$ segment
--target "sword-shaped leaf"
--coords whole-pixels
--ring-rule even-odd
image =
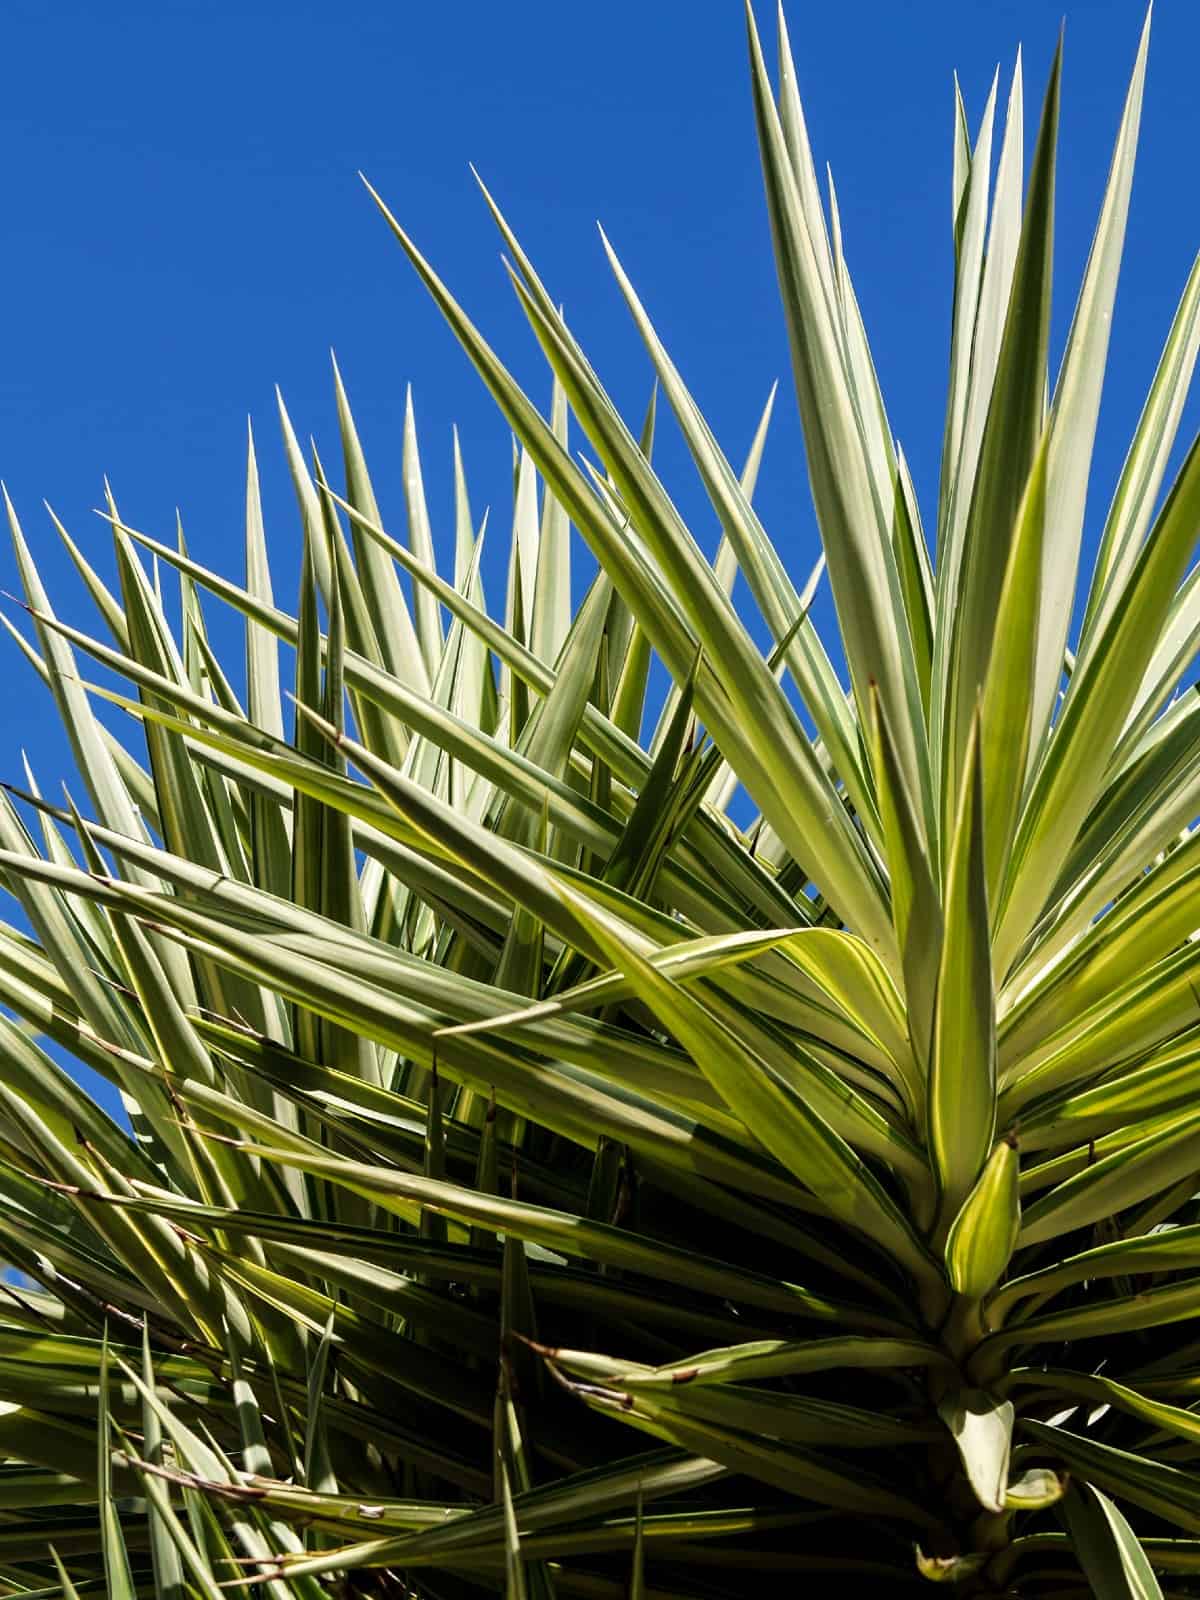
[[[979,722],[977,716],[968,746],[952,839],[949,844],[944,897],[944,927],[937,984],[927,1105],[928,1142],[942,1194],[942,1228],[947,1228],[983,1168],[992,1146],[996,1123],[996,1030],[990,942]]]
[[[1161,1600],[1162,1592],[1145,1551],[1121,1511],[1106,1495],[1086,1482],[1070,1486],[1063,1502],[1063,1514],[1076,1551],[1097,1600]]]

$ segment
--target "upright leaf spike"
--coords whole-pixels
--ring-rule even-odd
[[[996,1012],[989,931],[979,719],[977,712],[971,728],[954,829],[949,844],[943,899],[944,928],[937,981],[928,1100],[928,1145],[941,1190],[940,1230],[943,1235],[983,1167],[992,1146],[996,1122]]]
[[[1072,615],[1090,469],[1131,192],[1142,105],[1152,8],[1148,6],[1111,164],[1109,178],[1052,401],[1046,491],[1046,520],[1052,535],[1044,546],[1042,584],[1047,599],[1040,616],[1032,714],[1035,744],[1043,743],[1044,731],[1056,707]]]
[[[995,377],[964,534],[963,555],[951,614],[946,617],[951,639],[944,703],[946,742],[942,752],[944,817],[947,836],[966,765],[967,741],[992,650],[998,606],[1021,503],[1042,432],[1050,306],[1056,149],[1061,65],[1061,39],[1046,94]]]

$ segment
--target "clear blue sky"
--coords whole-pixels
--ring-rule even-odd
[[[298,529],[279,454],[271,387],[280,382],[302,438],[312,431],[336,458],[327,351],[337,349],[389,522],[401,524],[399,444],[405,382],[412,381],[439,537],[448,541],[450,423],[460,424],[475,508],[508,517],[509,436],[354,176],[365,170],[519,373],[543,394],[548,386],[499,264],[498,244],[466,169],[477,162],[624,408],[639,416],[649,387],[648,366],[604,265],[593,222],[602,218],[664,336],[732,456],[740,456],[772,379],[784,384],[761,493],[767,523],[800,572],[816,554],[754,143],[740,0],[444,3],[79,3],[7,0],[0,13],[0,168],[5,232],[0,265],[0,467],[68,616],[91,621],[39,504],[45,495],[103,569],[105,528],[91,513],[107,472],[126,518],[168,538],[177,504],[194,553],[210,564],[239,571],[245,413],[256,419],[280,589],[289,591]],[[957,66],[974,123],[994,67],[1024,43],[1031,132],[1061,16],[1060,0],[825,4],[796,0],[789,12],[814,148],[838,179],[847,248],[891,412],[929,507],[940,441],[949,318],[951,73]],[[1200,131],[1194,69],[1200,26],[1195,0],[1160,0],[1091,514],[1103,511],[1200,233],[1195,157]],[[1067,19],[1055,328],[1060,349],[1093,223],[1141,20],[1138,0],[1077,0]],[[31,673],[9,650],[0,701],[4,775],[18,776],[18,747],[27,746],[44,787],[56,791],[66,761]],[[678,496],[706,539],[711,521],[685,478]],[[13,561],[3,546],[0,585],[14,586]]]

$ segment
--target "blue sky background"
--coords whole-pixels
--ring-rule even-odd
[[[499,264],[498,243],[466,168],[476,161],[623,408],[639,417],[649,388],[648,365],[604,264],[593,223],[601,219],[730,456],[741,457],[772,379],[784,380],[760,497],[773,536],[805,572],[816,552],[758,171],[739,0],[605,0],[604,5],[374,4],[79,4],[8,0],[0,16],[0,167],[6,237],[0,265],[0,468],[66,612],[87,615],[40,503],[45,496],[102,569],[108,537],[93,513],[107,472],[126,518],[167,538],[178,505],[194,554],[232,573],[239,570],[245,414],[255,419],[280,590],[290,591],[298,532],[271,400],[278,381],[302,439],[312,432],[337,459],[327,351],[337,349],[388,521],[400,527],[399,445],[405,383],[413,383],[429,490],[442,542],[450,538],[450,423],[459,423],[475,507],[507,520],[510,488],[508,433],[355,177],[362,167],[522,378],[542,395],[548,383]],[[1061,14],[1060,0],[905,6],[862,0],[851,7],[793,3],[789,16],[814,147],[836,173],[849,258],[890,408],[927,509],[935,492],[949,327],[951,73],[957,66],[974,121],[997,62],[1008,75],[1017,43],[1024,42],[1030,141]],[[1193,69],[1200,19],[1194,0],[1160,0],[1090,521],[1102,514],[1200,233],[1194,153],[1200,137]],[[1135,0],[1080,0],[1068,15],[1058,222],[1057,349],[1061,347],[1100,196],[1142,15]],[[27,668],[11,655],[0,710],[7,770],[25,745],[48,787],[62,775],[62,755]],[[660,460],[702,540],[711,520],[668,437]],[[7,542],[0,544],[0,585],[14,585]]]
[[[327,351],[337,349],[388,522],[401,527],[400,442],[405,383],[412,381],[438,542],[450,550],[450,424],[459,423],[476,515],[488,503],[504,528],[511,487],[509,435],[356,179],[364,169],[522,379],[545,397],[549,385],[500,267],[498,243],[466,168],[476,161],[627,415],[641,417],[650,369],[606,270],[593,223],[601,218],[690,385],[733,458],[741,457],[772,379],[783,383],[759,498],[766,523],[798,575],[817,554],[756,156],[740,0],[605,0],[590,4],[261,3],[7,0],[1,11],[0,466],[64,614],[90,625],[90,614],[40,505],[46,496],[100,569],[108,571],[106,530],[93,513],[107,472],[127,520],[169,539],[176,505],[197,558],[240,574],[245,416],[254,416],[279,593],[291,593],[299,532],[274,419],[272,385],[280,383],[298,430],[337,456]],[[796,3],[788,11],[816,157],[834,165],[850,262],[891,414],[912,464],[928,519],[935,492],[949,332],[951,72],[958,67],[974,125],[997,62],[1007,78],[1018,42],[1025,44],[1029,145],[1062,11],[1060,0]],[[1200,235],[1195,155],[1200,139],[1194,68],[1200,32],[1196,0],[1160,0],[1090,515],[1094,538]],[[1068,13],[1059,190],[1054,351],[1060,351],[1099,201],[1142,17],[1138,0],[1078,0]],[[13,647],[0,638],[0,776],[18,777],[22,746],[49,793],[69,771],[43,692]],[[669,436],[659,460],[703,542],[715,543],[712,521]],[[7,543],[0,545],[0,586],[16,586]],[[1194,400],[1181,433],[1190,437],[1199,417]]]

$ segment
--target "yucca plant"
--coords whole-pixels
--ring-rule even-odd
[[[804,1574],[1035,1596],[1189,1593],[1200,1571],[1200,1345],[1189,1323],[1200,1310],[1200,703],[1180,690],[1200,643],[1200,453],[1161,495],[1200,338],[1200,265],[1189,278],[1085,581],[1079,575],[1095,428],[1134,161],[1147,43],[1142,37],[1090,257],[1057,379],[1046,376],[1059,64],[1053,66],[1026,190],[1018,71],[992,183],[995,87],[973,143],[958,100],[953,163],[955,290],[941,481],[931,542],[877,385],[831,202],[826,220],[783,29],[776,96],[750,22],[753,99],[808,464],[840,639],[826,648],[799,587],[752,507],[770,407],[740,474],[721,451],[611,249],[612,267],[721,528],[710,562],[652,466],[655,410],[629,428],[492,200],[515,291],[553,375],[548,420],[526,396],[380,200],[384,217],[489,387],[517,442],[503,616],[484,601],[482,545],[456,451],[452,574],[439,575],[411,407],[404,431],[405,532],[387,531],[339,378],[342,486],[281,422],[303,530],[297,614],[274,603],[252,445],[242,582],[125,523],[109,495],[116,588],[57,524],[101,618],[95,637],[58,616],[10,505],[31,628],[11,631],[50,690],[78,764],[79,791],[44,799],[28,773],[0,805],[0,873],[18,909],[0,931],[0,1249],[10,1266],[0,1317],[0,1571],[5,1593],[206,1596],[246,1583],[265,1595],[734,1597],[791,1593]],[[245,622],[245,674],[209,644],[201,594]],[[112,1119],[78,1086],[69,1057],[116,1085],[127,1120]],[[580,535],[595,563],[575,611],[572,563]],[[759,613],[747,620],[730,601],[739,574]]]

